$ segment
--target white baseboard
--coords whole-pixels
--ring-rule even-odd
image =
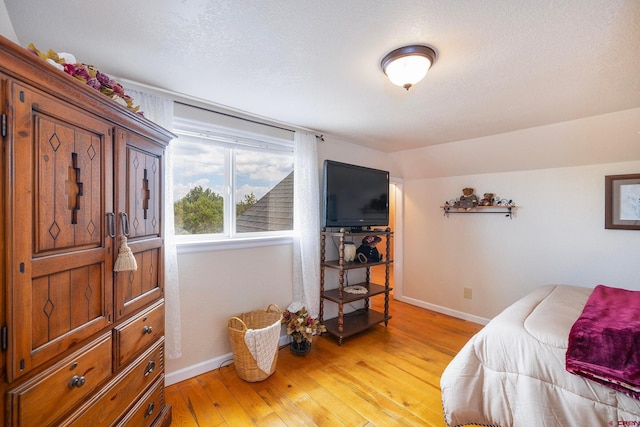
[[[194,377],[227,365],[233,362],[233,353],[228,353],[209,360],[184,368],[174,372],[166,373],[165,378],[165,386],[169,386]],[[279,344],[280,346],[287,345],[290,341],[290,337],[287,335],[280,336]]]
[[[216,369],[233,362],[233,353],[228,353],[203,362],[172,372],[166,373],[165,378],[165,385],[169,386]],[[430,303],[415,299],[396,295],[395,298],[399,301],[465,320],[485,325],[491,320],[484,318]],[[280,336],[279,345],[287,345],[290,341],[290,337],[286,335]]]
[[[399,301],[403,302],[440,313],[448,315],[465,320],[484,325],[485,325],[491,320],[485,318],[473,315],[441,306],[429,303],[419,300],[407,297],[401,296],[394,297]]]

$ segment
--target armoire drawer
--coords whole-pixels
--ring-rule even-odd
[[[164,374],[154,385],[149,391],[127,415],[121,422],[116,425],[119,427],[150,427],[164,409],[165,405],[164,398]]]
[[[104,426],[112,426],[136,400],[140,398],[141,391],[147,390],[156,379],[161,376],[164,371],[164,339],[161,339],[121,373],[116,376],[97,396],[78,410],[63,426],[83,427]]]
[[[112,338],[109,332],[83,348],[17,388],[9,391],[12,425],[17,426],[48,426],[104,384],[112,374]]]
[[[135,316],[131,319],[115,328],[116,361],[118,370],[122,366],[128,363],[144,349],[147,348],[154,342],[164,335],[164,301],[163,299],[146,310]]]

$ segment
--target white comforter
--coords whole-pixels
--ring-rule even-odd
[[[580,315],[592,289],[579,287],[550,285],[539,288],[507,308],[469,341],[447,367],[441,378],[441,386],[445,421],[451,426],[474,424],[505,427],[622,426],[640,426],[640,402],[614,390],[569,373],[565,368],[565,356],[570,328]]]

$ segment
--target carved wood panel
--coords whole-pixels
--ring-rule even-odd
[[[160,189],[160,159],[156,156],[131,147],[127,147],[128,174],[129,173],[127,199],[129,220],[130,238],[154,235],[159,235],[160,219],[159,211],[160,205],[159,193]]]
[[[12,166],[15,174],[9,208],[12,224],[10,281],[13,285],[10,295],[12,312],[8,324],[11,351],[7,355],[8,375],[10,381],[22,376],[111,324],[113,319],[112,239],[106,236],[105,213],[113,210],[112,160],[113,156],[113,130],[110,125],[80,110],[67,106],[40,92],[15,83],[10,85],[9,97],[13,108]]]
[[[135,257],[138,266],[137,271],[123,271],[115,273],[115,289],[116,319],[119,320],[163,296],[164,267],[162,246],[163,242],[161,218],[163,205],[162,196],[162,163],[164,152],[164,147],[140,135],[127,132],[121,129],[116,129],[116,168],[115,175],[118,179],[115,186],[127,190],[118,193],[116,203],[116,212],[126,213],[128,218],[128,243]],[[123,233],[123,227],[118,227],[118,233]]]
[[[102,195],[101,183],[102,163],[102,138],[85,130],[61,121],[36,113],[35,118],[35,141],[37,148],[36,174],[38,183],[35,187],[38,232],[36,241],[35,254],[41,254],[50,250],[73,249],[80,247],[97,247],[101,245]]]
[[[137,308],[140,302],[149,298],[154,299],[162,292],[161,281],[162,273],[160,269],[163,264],[161,258],[161,252],[160,248],[155,248],[136,252],[137,245],[132,243],[131,247],[137,263],[138,269],[135,271],[125,271],[116,273],[116,278],[117,318],[122,317]]]
[[[33,280],[32,299],[32,313],[33,325],[32,348],[36,351],[41,346],[72,331],[77,328],[100,317],[102,313],[101,279],[102,273],[100,264],[94,264],[56,273]]]

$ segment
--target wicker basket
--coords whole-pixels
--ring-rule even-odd
[[[269,372],[265,372],[259,368],[256,361],[245,344],[245,334],[248,329],[258,329],[265,328],[272,325],[281,318],[282,313],[279,307],[275,304],[271,304],[264,310],[258,310],[241,314],[235,317],[230,318],[228,322],[228,332],[233,352],[235,368],[239,377],[244,380],[250,382],[254,382],[261,381],[269,377],[275,370],[277,362],[278,350],[278,345],[274,349],[275,355]]]

